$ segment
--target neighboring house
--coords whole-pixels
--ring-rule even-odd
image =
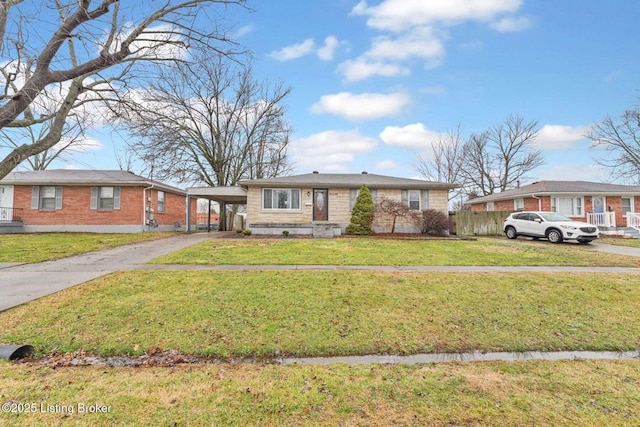
[[[465,203],[470,206],[472,211],[510,211],[527,210],[559,212],[574,219],[584,221],[605,228],[640,227],[640,186],[633,186],[582,181],[540,181],[503,192],[473,199]]]
[[[120,233],[163,230],[177,230],[184,229],[186,210],[186,191],[124,171],[84,170],[45,170],[43,171],[13,172],[0,181],[0,221],[17,227],[16,232],[116,232]],[[195,212],[195,199],[191,208]]]
[[[361,186],[366,185],[371,192],[375,203],[385,198],[403,201],[416,210],[434,209],[448,214],[448,192],[457,185],[452,184],[400,178],[366,173],[358,174],[323,174],[314,172],[309,174],[266,179],[242,180],[239,185],[246,190],[247,210],[246,227],[256,234],[280,234],[285,230],[292,234],[310,234],[321,237],[330,237],[343,234],[351,219],[351,211]],[[376,214],[373,226],[375,232],[391,232],[392,219]],[[411,221],[398,219],[396,225],[396,232],[411,233],[420,232],[420,227]]]

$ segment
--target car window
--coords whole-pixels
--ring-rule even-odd
[[[518,213],[520,214],[513,214],[512,217],[514,219],[522,220],[526,220],[526,218],[527,214],[523,213]]]
[[[540,220],[541,219],[539,215],[535,214],[528,214],[530,215],[529,220],[532,221]]]

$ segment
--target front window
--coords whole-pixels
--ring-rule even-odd
[[[522,198],[518,198],[514,200],[514,210],[518,211],[519,210],[524,210],[524,199]]]
[[[121,202],[121,187],[104,186],[106,187],[91,187],[91,196],[90,209],[97,210],[119,210]]]
[[[163,191],[158,191],[157,194],[157,211],[160,212],[165,212],[165,192]]]
[[[263,209],[287,209],[294,210],[300,209],[300,189],[263,189]]]
[[[582,197],[553,197],[551,200],[551,211],[559,213],[568,216],[583,216],[583,201]]]
[[[409,190],[408,193],[408,200],[409,208],[413,210],[419,210],[420,208],[420,191],[418,190]]]
[[[631,197],[622,197],[622,212],[623,216],[626,216],[628,212],[634,212],[634,207],[633,198]]]
[[[40,192],[40,209],[45,210],[55,210],[56,186],[42,186]]]
[[[495,202],[487,202],[486,207],[487,207],[487,211],[494,211],[495,208],[494,203]]]

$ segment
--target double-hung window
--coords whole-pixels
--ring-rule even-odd
[[[350,192],[349,208],[351,212],[352,211],[355,204],[357,198],[360,192],[360,191],[359,187],[358,189],[351,189]],[[375,206],[377,203],[377,190],[375,189],[369,189],[370,192],[373,200]]]
[[[157,212],[161,213],[165,212],[165,192],[163,191],[158,191],[157,194]]]
[[[554,212],[560,213],[567,216],[584,216],[583,209],[583,197],[551,197],[551,210]]]
[[[274,209],[277,210],[300,210],[300,189],[275,188],[273,189],[263,189],[263,209],[268,210]]]
[[[121,187],[103,186],[105,187],[91,187],[91,196],[90,209],[95,210],[119,210],[121,202]]]
[[[402,190],[402,197],[403,203],[407,205],[412,210],[424,210],[428,209],[429,194],[427,190]]]
[[[62,209],[62,201],[63,191],[61,186],[34,186],[32,189],[32,197],[31,208],[35,210],[58,210]]]
[[[622,197],[622,213],[626,218],[627,213],[630,212],[634,212],[634,198],[632,197]]]
[[[518,198],[514,199],[514,210],[518,211],[520,210],[524,210],[524,199],[522,198]]]

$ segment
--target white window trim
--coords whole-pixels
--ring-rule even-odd
[[[492,212],[495,211],[495,206],[494,202],[491,201],[486,203],[486,209],[488,212]]]
[[[521,210],[525,210],[524,198],[515,198],[514,201],[514,210],[517,211]],[[521,206],[519,208],[518,204],[518,200],[519,201],[521,202]]]
[[[574,213],[577,209],[578,205],[575,200],[580,200],[580,204],[581,214],[570,214],[559,212],[567,216],[574,217],[586,217],[585,209],[584,196],[568,195],[564,195],[562,196],[551,196],[551,211],[557,212],[557,199],[572,199],[572,206]]]
[[[157,193],[157,211],[158,213],[162,213],[166,212],[166,194],[163,190],[158,190]]]
[[[298,212],[302,210],[302,192],[301,188],[262,188],[261,195],[261,211],[273,212],[277,211],[282,212]],[[292,198],[292,191],[297,190],[298,192],[298,208],[292,208],[291,207],[283,208],[273,207],[269,208],[265,207],[265,192],[268,190],[287,191],[289,192],[288,201],[291,202]]]
[[[626,198],[630,199],[630,211],[635,213],[635,198],[634,196],[630,196],[626,197],[624,196],[620,198]],[[626,212],[623,211],[622,214],[624,219],[625,218],[627,217]]]

